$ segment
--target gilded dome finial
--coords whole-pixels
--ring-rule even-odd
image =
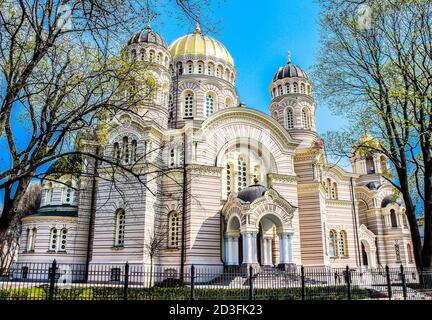
[[[288,64],[291,63],[291,53],[288,49],[287,58],[287,62]]]
[[[199,22],[197,20],[194,33],[197,34],[201,34],[201,30]]]

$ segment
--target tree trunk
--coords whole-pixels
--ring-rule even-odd
[[[422,254],[422,268],[432,268],[432,206],[432,179],[431,175],[432,173],[432,169],[430,166],[430,161],[426,162],[425,160],[424,177],[424,199],[425,197],[424,206],[424,240]]]

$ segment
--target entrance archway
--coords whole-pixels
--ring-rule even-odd
[[[240,220],[237,216],[233,216],[229,221],[227,227],[227,231],[225,235],[225,261],[226,265],[233,266],[238,266],[243,260],[243,241],[240,235]]]

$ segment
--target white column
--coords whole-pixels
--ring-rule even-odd
[[[231,237],[227,237],[226,240],[226,263],[227,265],[231,265],[232,263],[232,239]]]
[[[288,261],[291,263],[293,263],[293,248],[292,246],[293,236],[294,235],[290,234],[288,236]]]
[[[256,263],[258,262],[257,255],[257,245],[256,237],[257,239],[257,234],[258,233],[255,232],[251,233],[251,244],[252,252],[251,261],[252,263]]]
[[[245,233],[242,233],[243,241],[243,262],[241,263],[245,264],[248,263],[249,259],[249,237],[247,232],[243,232]]]
[[[288,234],[286,233],[282,233],[280,236],[280,256],[281,256],[280,260],[280,264],[285,264],[289,263],[289,249]]]
[[[238,265],[239,263],[239,255],[238,240],[240,240],[236,237],[234,238],[232,243],[233,247],[232,253],[233,251],[233,259],[232,261],[233,265]]]
[[[268,266],[273,264],[272,259],[272,238],[268,238],[266,239],[267,245],[267,249],[266,253],[267,259],[266,258]]]

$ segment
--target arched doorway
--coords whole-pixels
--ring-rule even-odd
[[[238,217],[234,216],[228,221],[227,230],[225,236],[225,261],[226,265],[237,266],[243,261],[243,243],[242,238],[240,235],[240,221]]]
[[[362,264],[367,267],[368,265],[368,259],[366,250],[363,242],[361,243],[362,255]]]

